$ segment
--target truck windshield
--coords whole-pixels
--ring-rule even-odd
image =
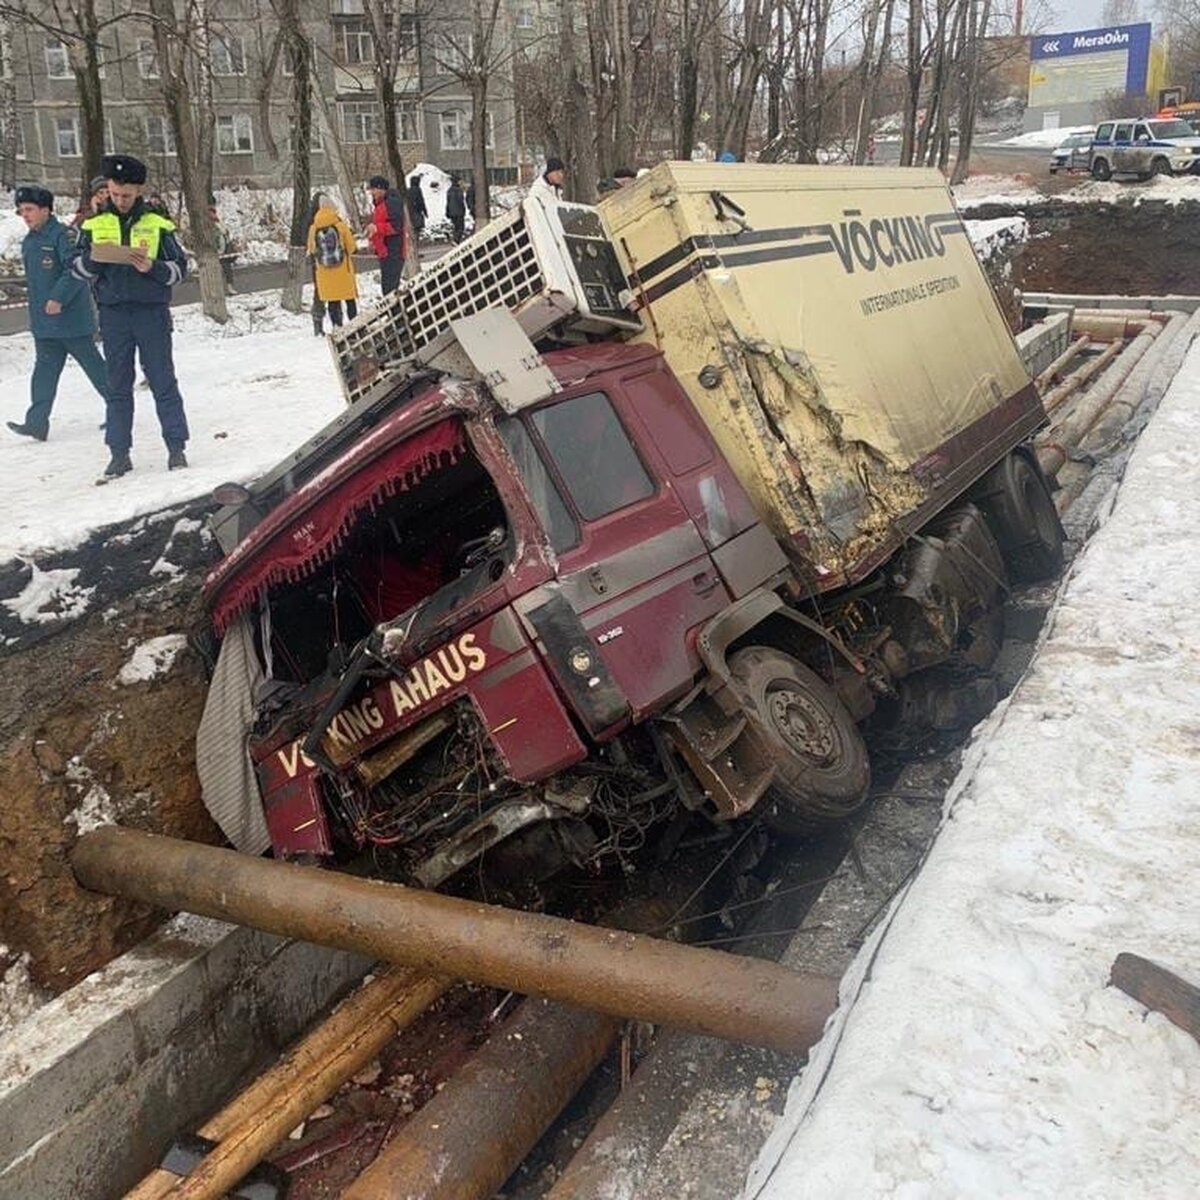
[[[445,590],[448,602],[434,604],[442,617],[487,588],[499,573],[488,564],[506,561],[511,549],[507,517],[494,482],[467,443],[461,443],[452,461],[447,454],[427,464],[418,477],[393,482],[354,513],[331,552],[306,569],[302,578],[274,583],[267,592],[273,677],[303,684],[324,673],[333,649],[352,645],[377,625],[402,615]],[[359,486],[352,477],[342,487]],[[303,531],[304,516],[295,522]]]
[[[1193,136],[1193,131],[1186,121],[1179,119],[1152,121],[1148,123],[1153,139],[1164,139]]]

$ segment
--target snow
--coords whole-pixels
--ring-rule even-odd
[[[75,363],[69,363],[61,380],[46,444],[15,437],[0,426],[0,507],[7,516],[0,533],[0,562],[78,545],[97,529],[201,498],[222,482],[253,480],[338,414],[344,403],[326,340],[314,337],[307,298],[301,315],[283,312],[275,292],[229,298],[231,320],[224,328],[204,319],[198,304],[173,309],[175,364],[193,436],[188,447],[189,469],[169,472],[150,391],[135,390],[133,473],[100,487],[95,485],[109,457],[98,424],[103,418],[103,404]],[[64,572],[40,571],[35,564],[30,584],[7,605],[27,621],[58,619],[63,608],[87,602]],[[0,338],[0,389],[7,398],[2,417],[20,421],[25,411],[34,348],[28,333]],[[377,281],[360,278],[360,293],[368,306],[378,295]]]
[[[1090,125],[1029,131],[1008,138],[997,144],[1013,147],[1056,149],[1070,136],[1077,133],[1093,134],[1096,127],[1094,123]]]
[[[980,260],[986,262],[1015,246],[1028,240],[1029,233],[1027,220],[1019,215],[985,220],[964,220],[963,224]]]
[[[169,634],[156,637],[138,645],[131,656],[118,673],[117,679],[120,684],[130,685],[140,682],[147,682],[170,671],[179,652],[186,646],[187,638],[182,634]]]
[[[971,176],[951,190],[958,208],[979,207],[988,204],[999,204],[1042,203],[1047,198],[1025,177],[981,174]]]
[[[29,624],[41,624],[76,618],[84,613],[95,589],[76,587],[74,581],[80,572],[79,568],[52,569],[43,571],[33,562],[27,564],[31,571],[30,580],[17,596],[3,601],[3,605],[23,622]]]
[[[1200,348],[1197,344],[1136,448],[1112,511],[1062,585],[1034,661],[1009,700],[978,728],[924,866],[896,901],[841,983],[842,1003],[790,1094],[785,1114],[750,1177],[745,1200],[799,1200],[839,1196],[944,1200],[978,1197],[1191,1197],[1200,1174],[1200,1044],[1108,983],[1111,964],[1121,950],[1142,954],[1193,983],[1200,982],[1200,941],[1196,941],[1195,881],[1200,875],[1200,794],[1195,783],[1200,743],[1200,633],[1194,599],[1200,583],[1200,557],[1193,553],[1200,470],[1192,445],[1200,411]]]
[[[1180,176],[1158,176],[1147,182],[1109,180],[1104,182],[1088,180],[1073,188],[1058,195],[1056,199],[1068,203],[1126,203],[1135,205],[1148,201],[1161,201],[1173,206],[1186,202],[1200,202],[1200,176],[1184,175]]]

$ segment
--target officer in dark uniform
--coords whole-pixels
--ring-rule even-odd
[[[109,185],[110,205],[82,223],[71,269],[76,276],[93,284],[100,315],[100,328],[108,372],[106,442],[112,454],[104,476],[117,477],[130,472],[136,351],[156,402],[157,415],[168,451],[168,469],[187,467],[184,450],[189,434],[184,408],[173,367],[169,305],[172,288],[186,276],[186,256],[175,237],[173,221],[149,209],[140,195],[147,175],[145,164],[128,155],[109,155],[102,158],[101,169]]]

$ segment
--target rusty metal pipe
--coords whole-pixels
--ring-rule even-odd
[[[249,857],[232,851],[111,826],[81,837],[70,857],[77,878],[83,886],[170,910],[185,910],[416,967],[433,975],[457,977],[616,1014],[789,1052],[805,1051],[820,1037],[825,1020],[836,1004],[837,981],[823,976],[795,973],[777,964],[475,902],[324,870]]]
[[[1043,398],[1043,406],[1047,413],[1055,412],[1069,397],[1086,384],[1123,350],[1123,342],[1113,342],[1092,360],[1084,364],[1065,380],[1046,393]]]
[[[495,1194],[605,1056],[621,1025],[609,1016],[568,1006],[533,1000],[525,1003],[418,1113],[404,1125],[371,1166],[342,1195],[342,1200],[487,1200]]]
[[[1090,339],[1086,335],[1079,337],[1068,346],[1066,350],[1038,375],[1035,381],[1038,390],[1043,391],[1057,377],[1064,367],[1090,346]]]

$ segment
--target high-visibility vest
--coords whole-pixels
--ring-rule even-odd
[[[175,225],[171,220],[151,211],[143,211],[129,229],[128,245],[132,247],[143,247],[151,259],[157,258],[161,235],[175,230]],[[89,232],[93,244],[122,244],[120,217],[114,212],[102,212],[85,220],[82,227]]]

